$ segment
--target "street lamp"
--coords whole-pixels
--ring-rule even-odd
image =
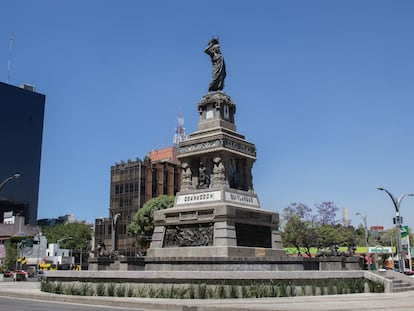
[[[397,235],[397,249],[399,265],[399,271],[404,273],[405,267],[403,260],[403,255],[401,243],[401,231],[403,220],[401,216],[400,215],[400,209],[401,201],[407,196],[414,196],[414,194],[410,193],[407,193],[403,194],[397,199],[387,190],[383,188],[379,187],[378,190],[385,191],[390,197],[392,201],[396,211],[395,216],[393,221],[396,226],[398,234]]]
[[[70,236],[71,237],[66,237],[59,239],[56,243],[58,246],[62,241],[67,240],[71,240],[74,238]]]
[[[83,245],[81,245],[80,250],[80,270],[82,270],[83,256]],[[86,247],[86,251],[88,248],[88,240],[85,240]]]
[[[370,264],[370,257],[369,248],[368,235],[368,231],[366,215],[363,213],[359,212],[355,214],[358,215],[360,215],[362,219],[364,224],[365,234],[365,241],[367,252],[367,262],[368,270],[370,270],[371,269]]]
[[[39,253],[40,255],[40,232],[35,228],[33,229],[35,230],[37,237],[37,257],[36,255],[37,259],[36,274],[37,275],[38,275],[39,269],[40,257]]]
[[[121,213],[117,213],[114,215],[111,211],[112,217],[113,215],[112,219],[111,238],[112,246],[112,250],[117,250],[116,243],[117,238],[116,237],[116,232],[118,220],[121,215]]]
[[[67,237],[65,237],[58,240],[57,239],[56,245],[57,243],[57,254],[59,254],[60,250],[60,243],[63,241],[67,240],[71,240],[74,238],[71,236]],[[64,256],[62,254],[62,260]]]
[[[5,184],[14,179],[16,179],[20,177],[20,174],[17,173],[7,178],[0,183],[0,191],[2,190],[5,185]]]

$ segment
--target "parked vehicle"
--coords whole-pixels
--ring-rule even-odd
[[[6,271],[3,273],[4,277],[13,277],[13,271]]]
[[[39,270],[37,276],[39,281],[41,281],[45,279],[46,279],[46,272],[42,270]]]
[[[28,277],[28,273],[26,271],[22,270],[16,270],[14,273],[15,282],[16,281],[26,281]]]

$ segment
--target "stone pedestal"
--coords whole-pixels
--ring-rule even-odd
[[[255,194],[228,188],[224,188],[216,190],[212,189],[177,194],[174,208],[160,211],[154,214],[155,228],[150,249],[147,254],[148,257],[266,257],[281,256],[285,254],[282,247],[278,226],[279,221],[278,214],[259,209],[259,201]]]
[[[155,227],[150,248],[147,252],[148,269],[162,269],[167,265],[156,264],[174,258],[167,266],[177,265],[183,267],[191,260],[191,264],[196,267],[198,262],[205,265],[206,261],[216,262],[220,259],[229,262],[255,261],[253,259],[274,259],[285,255],[278,230],[279,222],[279,214],[261,210],[258,197],[253,191],[252,176],[252,167],[256,157],[256,147],[246,140],[244,136],[237,133],[234,118],[236,107],[229,96],[221,92],[206,94],[198,105],[200,117],[197,131],[190,135],[189,139],[179,144],[177,158],[181,161],[182,167],[181,192],[177,193],[175,203],[173,208],[156,212],[154,216]]]

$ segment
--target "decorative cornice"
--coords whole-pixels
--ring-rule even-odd
[[[256,150],[254,146],[249,144],[226,138],[221,139],[217,139],[210,141],[202,142],[180,147],[178,149],[178,155],[200,151],[204,151],[213,149],[220,148],[220,147],[229,149],[256,157]]]
[[[213,104],[216,109],[220,109],[220,107],[224,104],[228,104],[231,110],[231,114],[235,114],[236,110],[236,106],[233,102],[229,96],[221,92],[213,92],[215,93],[210,93],[204,96],[198,105],[199,112],[201,113],[203,109],[202,108],[210,104]]]

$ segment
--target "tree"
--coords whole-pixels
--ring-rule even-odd
[[[71,249],[87,249],[88,241],[91,240],[91,229],[89,225],[83,223],[77,222],[67,222],[62,224],[59,224],[52,228],[48,227],[43,228],[44,233],[49,243],[55,243],[60,240],[62,241],[59,244],[60,248]]]
[[[7,271],[15,269],[16,262],[18,254],[17,247],[17,241],[13,242],[12,239],[9,239],[5,241],[5,246],[6,256],[5,256],[3,265],[2,269],[3,271]]]
[[[283,216],[286,222],[282,234],[283,243],[286,245],[293,245],[297,250],[300,255],[303,247],[305,249],[305,253],[310,257],[310,250],[313,245],[314,240],[316,231],[315,230],[314,223],[312,220],[312,209],[304,204],[300,203],[292,203],[282,211],[284,211]]]
[[[301,252],[301,247],[303,246],[302,239],[301,239],[303,235],[302,234],[298,234],[298,232],[302,232],[304,229],[304,223],[300,218],[298,215],[291,215],[291,217],[287,221],[284,227],[284,229],[281,233],[284,245],[287,246],[293,246],[297,249],[298,253],[298,256]]]
[[[358,230],[357,230],[352,226],[339,226],[338,229],[338,233],[339,233],[338,237],[338,241],[339,245],[350,247],[356,247],[358,244],[360,240],[360,235]],[[365,233],[364,236],[365,238]]]
[[[335,225],[339,223],[339,222],[336,218],[336,213],[338,212],[339,208],[332,202],[321,202],[323,203],[315,204],[318,215],[317,216],[318,222],[322,225]]]
[[[303,250],[307,255],[311,254],[310,249],[315,246],[318,250],[329,247],[339,245],[352,247],[356,245],[359,240],[359,235],[352,226],[346,227],[341,226],[336,218],[336,214],[338,207],[332,202],[323,202],[315,205],[317,213],[313,214],[311,208],[304,204],[300,203],[293,203],[284,209],[283,217],[285,221],[285,225],[282,232],[282,239],[285,246],[294,246],[298,251],[298,255]]]
[[[146,202],[142,208],[134,215],[131,222],[127,227],[127,232],[132,235],[137,237],[138,241],[141,242],[147,237],[152,236],[154,228],[154,222],[153,220],[155,211],[173,207],[175,196],[163,195],[152,199]]]
[[[291,217],[299,217],[299,219],[303,221],[311,219],[311,215],[312,209],[307,206],[307,205],[300,203],[291,203],[290,205],[285,208],[284,207],[283,213],[284,211],[283,215],[286,221],[289,221]]]
[[[322,224],[318,223],[316,224],[317,228],[317,232],[314,246],[317,247],[318,250],[331,247],[332,246],[340,245],[340,235],[338,229],[339,231],[340,226],[336,226],[327,224]]]

